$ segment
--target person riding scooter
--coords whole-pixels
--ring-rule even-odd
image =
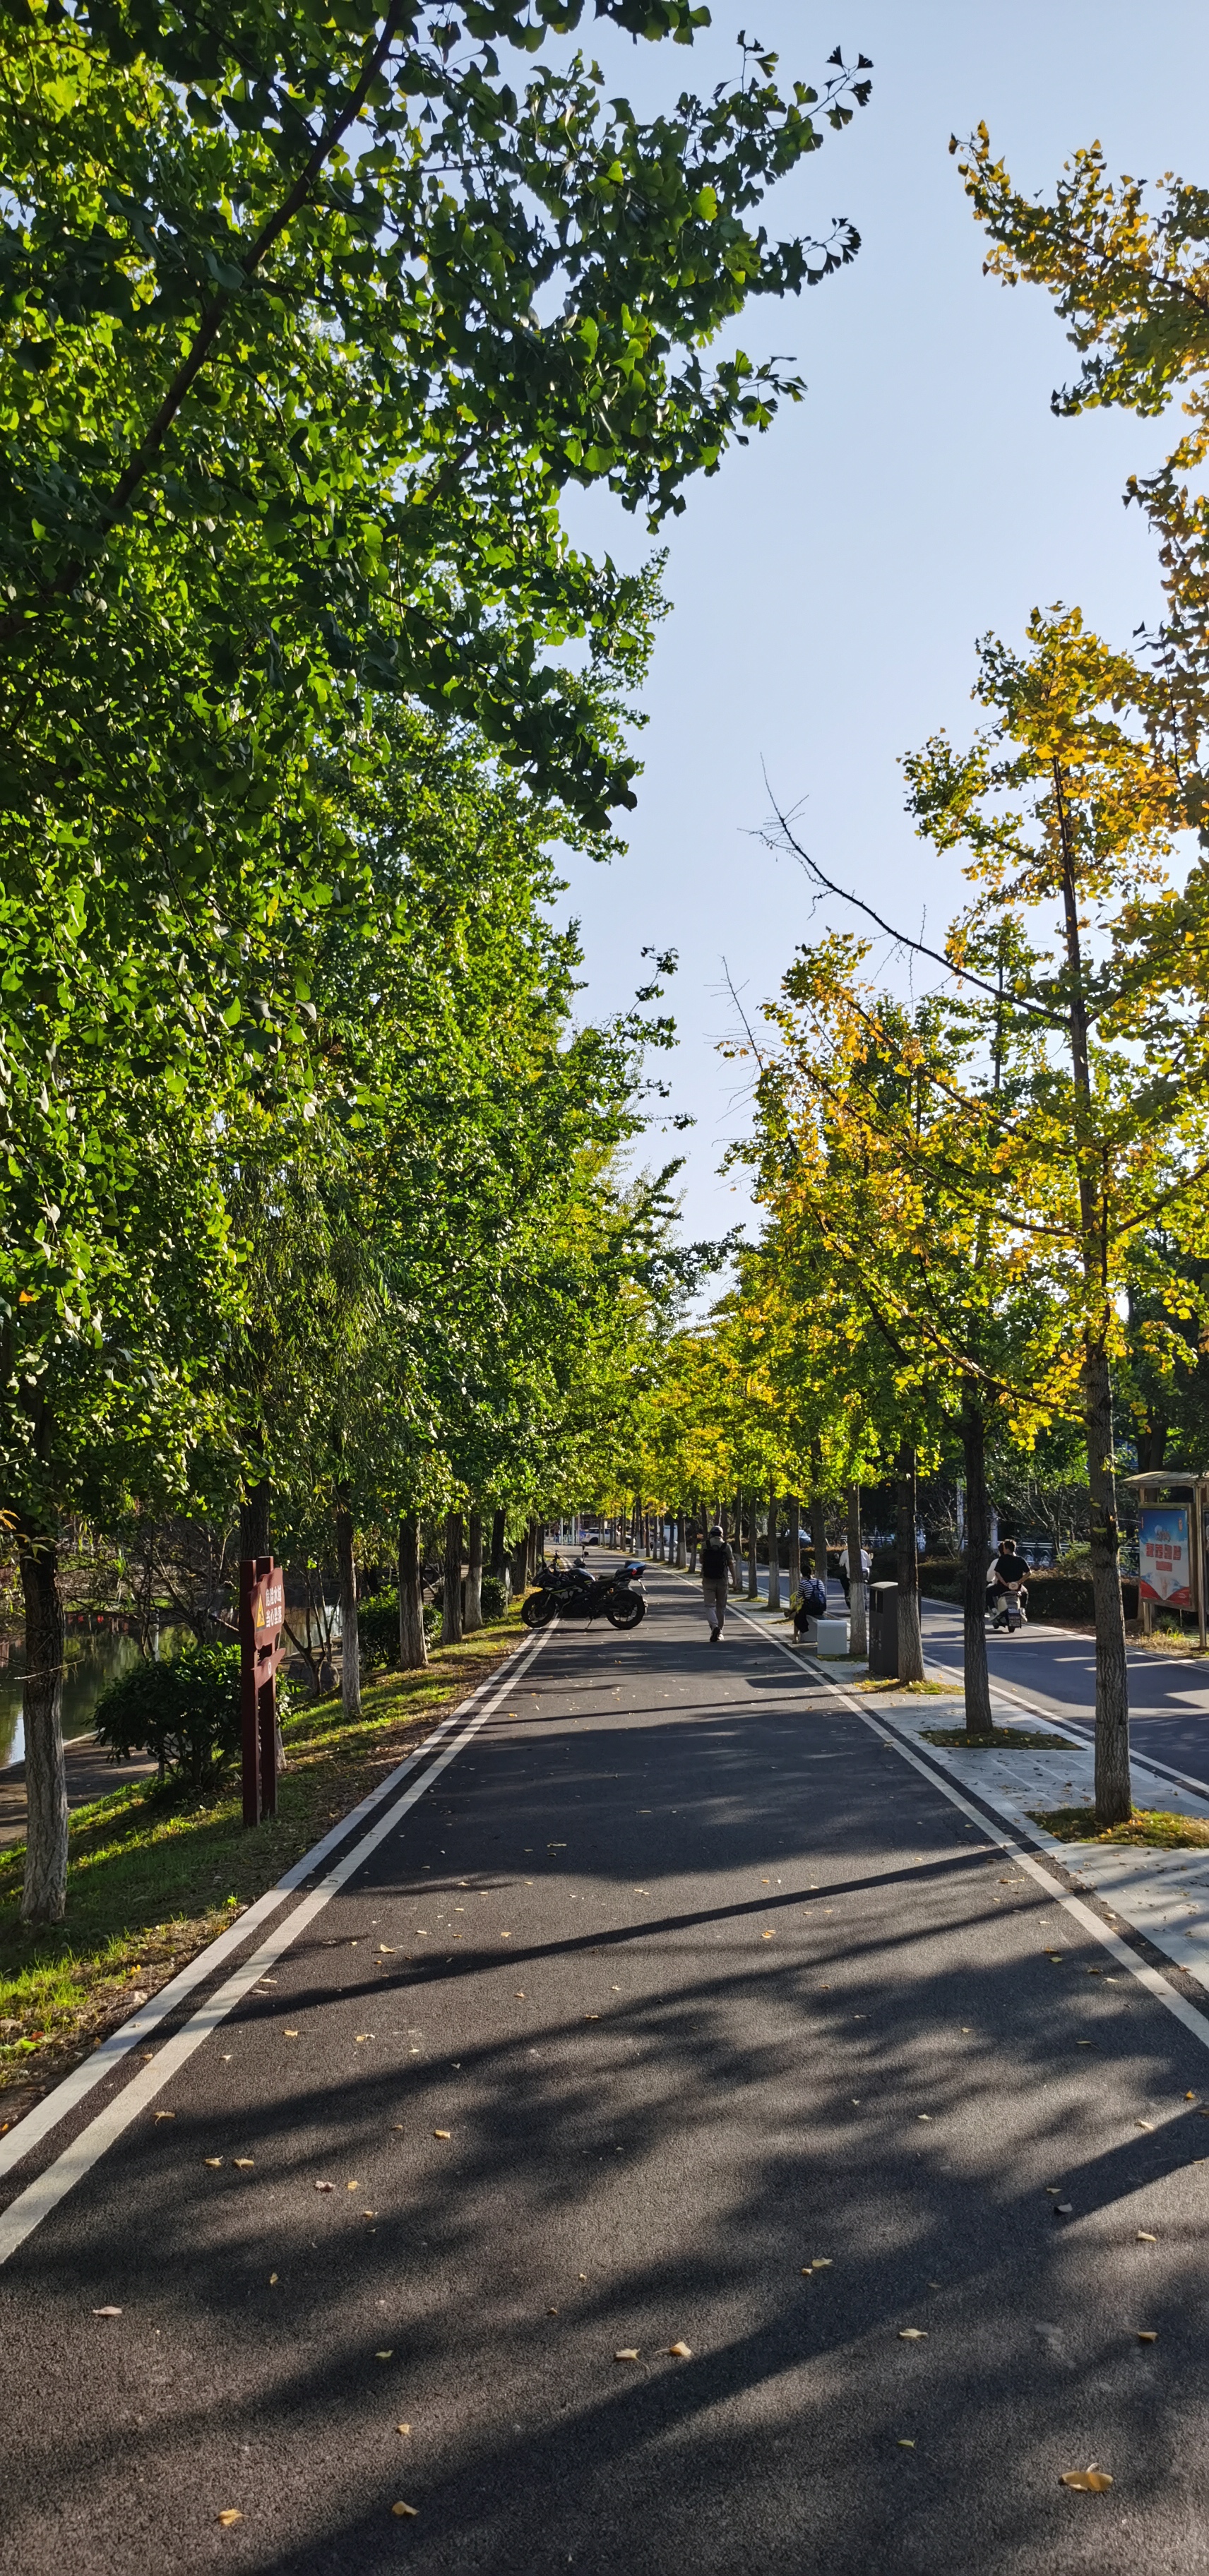
[[[1005,1614],[1005,1607],[1014,1598],[1023,1618],[1027,1608],[1027,1580],[1030,1569],[1028,1563],[1018,1551],[1014,1539],[1006,1537],[989,1571],[987,1601],[988,1610],[998,1622]]]

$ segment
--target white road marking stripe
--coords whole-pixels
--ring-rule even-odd
[[[340,1859],[321,1882],[160,2051],[0,2215],[0,2261],[1,2265],[88,2171],[281,1956],[468,1743],[535,1658],[550,1631],[542,1630],[516,1663],[509,1659],[509,1671],[480,1711],[382,1818]]]
[[[907,1747],[812,1660],[763,1629],[747,1612],[736,1614],[799,1668],[805,1664],[849,1712],[860,1719],[878,1738],[933,1785],[1041,1887],[1050,1899],[1060,1904],[1131,1975],[1203,2045],[1209,2048],[1209,2017],[1184,2000],[1160,1972],[1150,1967],[1079,1898],[1067,1892],[1034,1855],[1023,1848],[1014,1834],[996,1825],[980,1810],[967,1801],[946,1776]]]

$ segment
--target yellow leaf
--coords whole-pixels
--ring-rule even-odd
[[[402,2422],[397,2425],[396,2429],[399,2434],[405,2436],[410,2435],[411,2429],[410,2423]]]
[[[1149,2231],[1137,2231],[1136,2242],[1157,2243],[1157,2236],[1153,2233]]]
[[[1138,2128],[1149,2132],[1153,2131],[1155,2124],[1143,2118],[1139,2118],[1134,2122]]]
[[[445,2129],[435,2129],[433,2133],[434,2138],[448,2141],[451,2137],[451,2133]]]
[[[299,2035],[298,2030],[287,2029],[283,2035],[288,2040],[296,2040]]]
[[[897,2447],[912,2448],[916,2447],[914,2439],[899,2437]]]
[[[912,2326],[905,2329],[899,2330],[899,2339],[906,2340],[916,2340],[927,2339],[927,2331]]]
[[[1143,2343],[1154,2343],[1158,2337],[1155,2330],[1137,2330],[1137,2340]]]
[[[813,2269],[832,2268],[832,2258],[816,2258],[813,2258]]]
[[[163,2110],[155,2112],[154,2117],[156,2121],[175,2118],[175,2112],[170,2110]]]
[[[254,2165],[254,2160],[248,2156],[243,2158],[236,2158],[232,2160],[236,2168],[241,2169],[252,2169]]]
[[[270,2275],[269,2286],[273,2286],[278,2285],[279,2275],[275,2272]]]
[[[1113,2484],[1112,2476],[1091,2464],[1084,2470],[1073,2470],[1061,2474],[1061,2481],[1067,2488],[1095,2493],[1107,2491]]]
[[[95,2316],[104,2317],[119,2317],[123,2312],[120,2307],[109,2305],[92,2309]]]
[[[204,2163],[208,2169],[220,2169],[223,2159],[217,2157],[204,2159]]]
[[[392,2505],[391,2511],[394,2516],[401,2518],[418,2518],[418,2508],[404,2501],[399,2501]]]
[[[640,2358],[638,2348],[623,2348],[616,2351],[614,2355],[615,2362],[635,2362]]]
[[[225,2527],[233,2526],[243,2519],[240,2509],[224,2509],[218,2513],[217,2518],[219,2524]]]
[[[916,2115],[919,2121],[926,2123],[931,2122],[931,2115],[925,2114]]]
[[[671,2357],[684,2358],[692,2358],[691,2348],[684,2341],[680,2340],[671,2344],[668,2348],[668,2352]]]
[[[368,2040],[372,2039],[373,2034],[365,2033],[356,2035],[355,2044],[362,2044]]]
[[[356,2180],[351,2180],[346,2183],[346,2189],[350,2191],[355,2191],[360,2186]]]
[[[761,1937],[765,1940],[770,1940],[774,1937],[774,1933],[771,1929],[763,1932]]]
[[[802,2277],[809,2277],[812,2275],[813,2267],[812,2265],[801,2266]]]
[[[383,2362],[393,2357],[393,2348],[376,2351],[375,2357],[380,2361]]]
[[[396,1955],[397,1952],[394,1946],[390,1945],[378,1944],[380,1955]]]

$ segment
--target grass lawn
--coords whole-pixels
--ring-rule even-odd
[[[1097,1828],[1094,1807],[1088,1806],[1033,1813],[1031,1818],[1058,1841],[1151,1847],[1166,1849],[1209,1846],[1209,1820],[1185,1817],[1168,1811],[1134,1810],[1127,1822],[1105,1829]]]
[[[885,1696],[896,1695],[953,1697],[960,1693],[961,1683],[942,1684],[929,1680],[900,1681],[867,1676],[850,1680],[838,1671],[836,1677],[845,1689],[859,1693]]]
[[[252,1833],[243,1829],[238,1775],[206,1802],[182,1802],[141,1781],[75,1810],[70,1818],[67,1918],[63,1925],[34,1931],[19,1922],[25,1844],[0,1852],[0,2134],[100,2040],[231,1922],[403,1758],[430,1723],[446,1715],[492,1671],[523,1632],[517,1611],[458,1647],[436,1648],[424,1671],[370,1677],[363,1689],[363,1720],[347,1728],[338,1697],[310,1704],[285,1721],[286,1768],[280,1780],[278,1816]]]

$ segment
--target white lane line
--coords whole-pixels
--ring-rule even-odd
[[[541,1649],[550,1631],[543,1630],[515,1663],[484,1706],[409,1789],[335,1865],[322,1880],[163,2048],[0,2215],[0,2265],[83,2177],[179,2069],[247,1995],[267,1969],[279,1959],[476,1734]]]
[[[767,1632],[744,1612],[739,1613],[749,1626],[799,1668],[805,1663],[836,1699],[902,1759],[932,1784],[1043,1889],[1048,1898],[1060,1904],[1101,1946],[1201,2043],[1209,2050],[1209,2017],[1187,2002],[1158,1971],[1150,1967],[1079,1898],[1065,1890],[1033,1853],[1023,1848],[1016,1835],[992,1822],[985,1813],[967,1800],[945,1774],[909,1749],[821,1667]]]

